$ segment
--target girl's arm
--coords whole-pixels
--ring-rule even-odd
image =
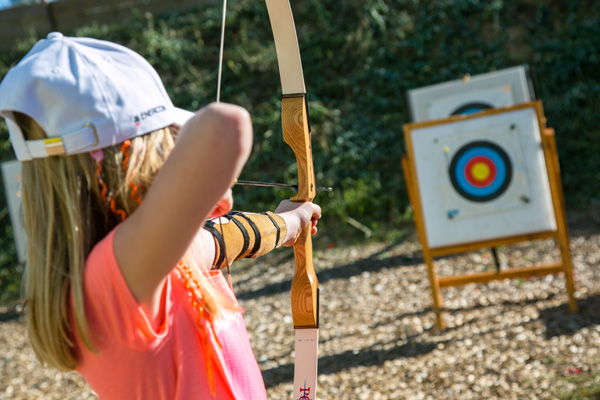
[[[117,260],[126,281],[135,298],[152,313],[157,304],[164,279],[185,253],[200,228],[239,175],[250,154],[252,143],[252,126],[249,114],[241,107],[221,103],[210,105],[202,109],[180,129],[175,148],[156,177],[143,202],[134,213],[126,219],[116,233],[114,247]]]

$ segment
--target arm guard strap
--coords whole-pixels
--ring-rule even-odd
[[[226,267],[226,260],[233,261],[245,258],[256,258],[265,254],[280,246],[287,235],[287,226],[281,217],[271,212],[257,214],[253,213],[231,212],[224,216],[229,221],[220,227],[217,219],[207,221],[205,227],[214,237],[216,253],[212,269],[218,269]],[[221,227],[224,232],[221,236]]]

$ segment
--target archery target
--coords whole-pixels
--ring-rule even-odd
[[[412,120],[416,122],[446,118],[455,115],[466,115],[492,108],[498,108],[531,101],[534,97],[526,66],[521,66],[451,81],[416,89],[410,90],[407,94]]]
[[[501,147],[491,142],[482,140],[468,143],[461,147],[453,157],[448,172],[451,183],[455,190],[466,199],[476,202],[484,202],[495,199],[504,193],[510,184],[512,177],[512,164],[507,154]]]
[[[467,83],[462,82],[456,89],[457,91],[449,95],[430,99],[425,105],[427,120],[438,119],[444,118],[455,115],[466,115],[475,113],[483,110],[513,105],[515,102],[511,85],[499,85],[482,90],[469,90]]]
[[[27,247],[25,231],[21,221],[20,214],[22,201],[21,200],[21,163],[18,161],[8,161],[2,163],[2,172],[5,190],[15,244],[19,261],[22,265],[26,263],[26,248]]]
[[[476,114],[464,119],[449,119],[412,128],[410,132],[417,181],[429,248],[435,248],[540,232],[555,231],[556,225],[544,157],[541,145],[540,127],[535,109],[531,107],[486,114]]]

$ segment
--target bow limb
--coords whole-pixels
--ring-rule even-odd
[[[289,0],[265,0],[273,32],[282,86],[282,103],[281,116],[284,141],[291,147],[296,158],[298,169],[298,194],[290,200],[300,202],[312,201],[316,193],[309,122],[305,86],[296,31]],[[318,283],[313,264],[312,251],[311,224],[303,229],[294,246],[295,263],[296,268],[291,290],[292,312],[296,339],[295,343],[296,355],[294,374],[294,399],[300,393],[300,399],[314,399],[316,394],[318,327]]]

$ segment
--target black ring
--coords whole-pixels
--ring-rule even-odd
[[[492,200],[500,196],[505,192],[512,180],[512,165],[508,156],[502,148],[491,142],[482,140],[469,143],[458,150],[456,154],[453,157],[448,171],[452,185],[459,194],[469,200],[480,203]],[[463,154],[474,147],[487,147],[497,152],[497,153],[504,162],[506,170],[506,176],[504,181],[500,187],[494,192],[485,196],[474,196],[471,194],[466,192],[458,183],[456,177],[456,165]]]

